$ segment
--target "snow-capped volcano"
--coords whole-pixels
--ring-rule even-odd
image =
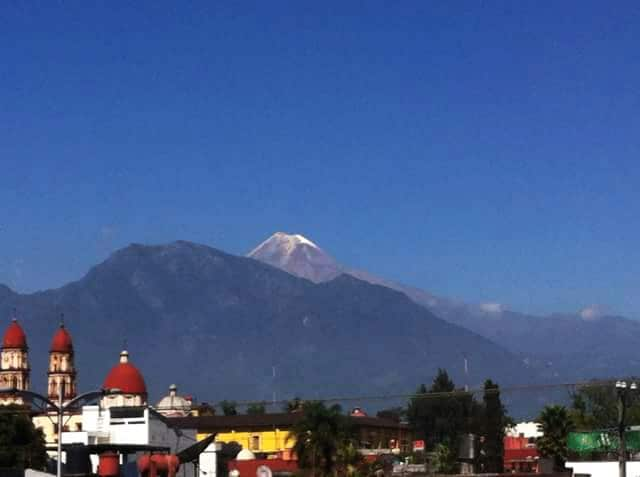
[[[246,255],[295,275],[319,283],[329,281],[341,274],[347,274],[362,280],[377,285],[381,285],[405,293],[413,300],[419,304],[431,307],[450,303],[445,299],[440,299],[425,291],[410,287],[376,276],[365,271],[351,268],[340,264],[330,255],[311,240],[299,234],[289,234],[282,232],[277,232]]]
[[[277,232],[263,242],[250,252],[248,256],[314,282],[318,283],[330,280],[343,273],[342,267],[328,254],[313,242],[300,234],[289,234],[282,232]]]
[[[535,366],[542,366],[542,374],[555,379],[561,376],[566,379],[590,379],[595,369],[599,375],[624,375],[637,367],[637,361],[632,352],[621,360],[609,352],[617,347],[620,340],[631,339],[640,340],[640,327],[636,321],[612,316],[608,309],[600,305],[593,305],[574,313],[553,314],[548,317],[535,316],[513,311],[499,302],[469,303],[433,294],[427,291],[382,278],[362,270],[354,269],[339,263],[312,241],[301,235],[290,235],[279,231],[251,252],[249,256],[298,276],[309,279],[317,283],[328,281],[342,274],[350,275],[360,280],[390,288],[403,293],[416,303],[423,306],[440,318],[468,329],[505,347],[512,352],[525,357]],[[628,350],[635,349],[629,343]]]

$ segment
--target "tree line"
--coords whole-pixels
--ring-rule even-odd
[[[430,386],[420,385],[405,407],[396,407],[379,411],[377,417],[408,422],[417,440],[424,440],[433,458],[433,470],[440,473],[455,473],[459,471],[458,459],[459,445],[464,435],[474,434],[478,443],[477,456],[473,462],[478,470],[484,472],[503,472],[503,444],[505,428],[512,423],[501,400],[499,385],[488,379],[484,385],[484,394],[481,401],[476,400],[473,394],[455,386],[445,369],[440,369]],[[298,456],[301,469],[313,477],[336,475],[369,475],[388,464],[383,459],[370,465],[365,464],[357,451],[359,444],[354,422],[342,413],[339,405],[327,407],[321,402],[302,402],[303,418],[297,422],[292,431],[291,438],[295,440],[294,450]]]
[[[442,473],[453,473],[458,471],[459,448],[463,437],[471,435],[475,438],[469,441],[475,443],[477,452],[473,463],[477,471],[496,473],[503,472],[503,444],[505,428],[513,423],[501,401],[499,385],[490,380],[485,380],[482,401],[478,401],[472,393],[466,392],[464,388],[457,388],[445,369],[439,369],[430,387],[423,384],[419,386],[414,397],[410,399],[406,411],[406,416],[416,439],[424,440],[427,448],[434,452],[434,471]],[[437,395],[444,392],[443,396]]]

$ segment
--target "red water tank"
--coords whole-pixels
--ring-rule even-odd
[[[166,454],[166,459],[168,470],[168,477],[175,477],[180,466],[180,462],[178,457],[174,454],[168,454],[167,456]]]
[[[145,454],[141,456],[140,456],[137,461],[137,467],[140,474],[145,475],[148,473],[150,465],[151,457],[149,454]]]
[[[154,454],[150,455],[146,454],[138,458],[137,465],[139,471],[143,477],[155,477],[158,475],[172,477],[176,475],[180,465],[179,458],[173,454]]]
[[[120,472],[119,471],[119,455],[114,452],[105,452],[101,454],[100,453],[99,458],[98,475],[101,477],[118,477]]]

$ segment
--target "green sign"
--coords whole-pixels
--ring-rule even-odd
[[[591,432],[574,432],[569,434],[568,441],[568,446],[569,450],[580,453],[603,452],[617,451],[619,447],[619,439],[617,433],[605,431],[593,431]],[[625,434],[626,448],[630,451],[640,451],[640,431],[627,431]]]

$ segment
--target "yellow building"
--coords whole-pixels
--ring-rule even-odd
[[[31,417],[35,427],[42,429],[44,436],[46,445],[52,445],[57,443],[57,436],[58,428],[57,419],[57,414],[47,414],[43,413]],[[74,431],[82,431],[82,415],[80,411],[73,414],[65,414],[63,421],[63,432]]]
[[[193,429],[197,429],[197,439],[201,440],[212,434],[216,434],[215,442],[237,442],[245,449],[266,458],[280,456],[286,459],[290,457],[291,450],[295,444],[295,438],[289,438],[291,427],[304,416],[301,412],[255,415],[217,416],[193,416],[174,419],[179,427]],[[404,452],[409,449],[411,441],[408,426],[391,420],[374,417],[351,415],[350,418],[357,429],[361,449],[387,449],[396,448]]]
[[[211,434],[216,434],[215,442],[238,442],[244,449],[248,449],[257,454],[276,455],[289,451],[295,443],[294,439],[290,438],[290,429],[296,421],[302,417],[296,413],[283,414],[246,415],[226,416],[202,416],[181,418],[180,421],[188,422],[187,427],[194,426],[197,430],[197,437],[199,441]]]

